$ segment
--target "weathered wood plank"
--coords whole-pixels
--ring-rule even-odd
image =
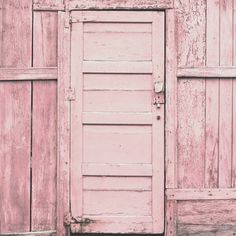
[[[31,101],[31,88],[29,82],[1,82],[0,87],[1,106],[0,119],[1,123],[0,144],[1,142],[0,155],[1,162],[0,169],[0,180],[1,184],[0,197],[1,202],[0,209],[0,235],[4,232],[21,232],[30,230],[30,133],[31,123],[30,119]],[[1,20],[0,25],[1,34],[0,51],[0,67],[31,67],[32,31],[32,4],[31,0],[10,0],[8,1],[0,1]],[[15,22],[21,22],[22,28]]]
[[[87,9],[163,9],[172,8],[173,6],[173,1],[171,0],[145,0],[141,1],[137,0],[119,0],[121,1],[113,0],[102,0],[104,1],[96,0],[89,0],[91,1],[83,0],[71,0],[69,7],[70,10]]]
[[[30,144],[31,130],[30,132],[31,124],[31,87],[29,82],[0,82],[0,98],[1,102],[0,123],[1,125],[0,140],[1,145],[0,150],[0,183],[1,181],[0,189],[0,221],[1,219],[0,228],[0,234],[10,232],[15,232],[30,231]]]
[[[57,100],[56,87],[54,81],[43,81],[41,82],[34,82],[33,87],[33,111],[32,122],[33,126],[32,141],[32,221],[32,230],[46,230],[55,229],[56,225],[56,149],[56,127],[57,123],[56,114]]]
[[[57,18],[58,16],[56,12],[34,12],[34,27],[33,38],[34,42],[33,53],[33,65],[36,66],[50,67],[57,66],[57,37],[58,33],[57,31],[58,29],[57,24],[58,26]]]
[[[219,107],[219,79],[207,79],[206,82],[206,142],[205,146],[206,150],[205,157],[205,188],[216,188],[218,185],[218,170],[219,138],[219,134],[218,129],[219,125],[218,121]],[[220,59],[219,56],[219,18],[219,0],[208,0],[207,3],[207,49],[206,62],[207,66],[219,66]],[[212,72],[218,71],[222,74],[222,71],[227,71],[227,69],[216,68]],[[208,70],[208,74],[210,74]]]
[[[83,96],[83,66],[82,68],[84,42],[83,31],[83,24],[84,23],[80,22],[73,25],[73,29],[71,35],[71,86],[75,89],[76,93],[75,95],[78,100],[71,102],[71,207],[72,215],[82,217],[83,213],[83,199],[82,178],[83,146],[83,126],[82,122]],[[78,12],[78,14],[82,14],[82,12]]]
[[[192,80],[187,78],[178,82],[178,137],[178,186],[181,188],[199,188],[204,186],[204,161],[205,153],[205,79],[198,79]],[[175,6],[177,9],[177,21],[178,55],[177,55],[179,67],[196,67],[205,65],[205,38],[206,2],[203,0],[197,2],[192,0],[188,1],[180,0],[175,1]]]
[[[64,11],[65,9],[65,8],[64,4],[60,3],[51,4],[49,3],[50,4],[40,3],[34,3],[33,6],[33,10],[36,11]]]
[[[56,149],[57,145],[56,140],[57,133],[56,129],[57,125],[57,116],[56,112],[57,104],[57,86],[56,81],[41,81],[39,82],[33,82],[32,90],[33,92],[32,136],[32,213],[31,226],[32,230],[51,230],[56,228],[56,174],[57,156]],[[48,67],[57,65],[57,13],[41,12],[34,12],[33,53],[33,66],[41,66]]]
[[[45,231],[29,232],[24,232],[18,233],[20,232],[14,233],[5,233],[0,235],[3,236],[56,236],[56,231],[52,231],[54,230],[50,231]]]
[[[197,224],[178,224],[178,231],[177,235],[180,236],[223,236],[221,235],[227,236],[231,236],[235,234],[236,230],[236,226],[232,225],[226,225],[228,224],[222,225],[200,225],[196,223]]]
[[[65,100],[66,95],[65,92],[70,86],[70,47],[70,31],[69,27],[65,28],[65,22],[69,17],[68,13],[60,12],[58,14],[58,81],[58,90],[57,123],[57,146],[58,144],[57,153],[57,218],[57,234],[65,236],[70,234],[70,229],[64,226],[64,219],[65,215],[69,213],[70,201],[70,195],[69,191],[70,187],[70,141],[70,103]]]
[[[32,33],[31,35],[32,29],[32,5],[31,0],[11,0],[7,1],[1,1],[1,9],[2,13],[1,24],[2,31],[1,32],[1,47],[0,52],[1,56],[0,63],[1,67],[26,67],[31,65]],[[20,22],[23,27],[19,27],[19,25],[15,22]]]
[[[231,187],[232,156],[232,94],[232,79],[228,79],[226,80],[220,80],[220,85],[219,118],[219,187],[225,187],[223,188]],[[233,41],[232,12],[232,0],[226,1],[220,1],[220,65],[227,66],[232,66],[233,46]]]
[[[182,201],[178,202],[178,223],[185,224],[211,225],[228,225],[235,226],[236,222],[236,200],[206,200],[202,201]]]
[[[235,188],[236,186],[236,80],[233,80],[233,128],[232,126],[233,130],[232,139],[233,139],[232,146],[233,153],[232,154],[232,187]],[[233,12],[233,20],[234,18],[233,27],[233,32],[234,36],[233,37],[235,42],[236,36],[236,1],[234,1]],[[236,46],[234,42],[233,49],[233,65],[236,66]]]
[[[184,78],[200,78],[198,77],[205,78],[215,78],[219,77],[222,79],[226,79],[229,77],[235,77],[236,75],[236,67],[234,66],[217,66],[217,64],[209,61],[211,60],[210,57],[211,57],[213,61],[216,60],[216,55],[212,56],[213,55],[208,55],[208,58],[207,65],[210,65],[206,67],[179,67],[177,71],[177,77],[178,75],[179,79]],[[213,48],[212,46],[212,50],[217,51],[215,45],[215,43]],[[210,50],[211,50],[209,45],[207,53],[207,55]],[[210,35],[208,39],[211,41],[210,37]],[[211,44],[212,45],[213,44],[209,42],[209,44]],[[218,57],[219,59],[219,54]],[[212,67],[211,65],[212,63]]]
[[[201,79],[191,80],[188,79],[184,80],[180,80],[178,83],[178,186],[181,188],[200,188],[204,186],[204,179],[205,145],[205,80]]]
[[[166,191],[167,199],[172,200],[205,200],[210,199],[214,200],[229,199],[236,199],[236,189],[212,189],[208,188],[210,189],[167,189]]]
[[[165,178],[164,174],[165,162],[165,115],[164,108],[163,104],[158,110],[154,103],[152,107],[153,120],[157,119],[158,115],[161,118],[152,124],[152,172],[152,199],[156,199],[152,201],[153,232],[154,233],[159,233],[159,234],[164,232],[164,198]],[[164,47],[165,43],[164,20],[164,12],[153,12],[152,37],[152,51],[153,73],[153,83],[160,82],[165,82],[165,64],[164,66],[165,58],[165,54]],[[135,148],[135,146],[132,147]]]
[[[204,65],[205,61],[205,49],[206,47],[205,42],[205,38],[206,6],[206,0],[201,0],[197,1],[193,0],[185,1],[187,0],[175,0],[175,5],[177,16],[177,32],[178,56],[177,54],[178,62],[178,66],[184,67],[185,66],[200,66]]]
[[[165,225],[165,232],[166,236],[176,236],[176,224],[177,214],[176,216],[177,210],[177,201],[171,201],[167,200],[165,205],[166,207],[166,215],[165,220],[166,218]]]
[[[177,172],[176,168],[177,162],[176,163],[177,147],[176,139],[177,131],[177,88],[176,65],[177,67],[176,54],[177,50],[176,45],[176,19],[175,10],[168,10],[166,14],[166,115],[165,120],[166,118],[166,188],[172,188],[177,186]]]
[[[57,79],[57,69],[56,67],[46,68],[35,68],[32,67],[28,68],[0,68],[0,80],[3,81],[10,81],[29,80],[53,80]]]

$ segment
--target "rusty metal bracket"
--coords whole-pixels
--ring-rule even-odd
[[[66,226],[70,226],[72,224],[79,224],[81,226],[85,226],[89,224],[94,222],[95,221],[88,218],[78,217],[74,217],[69,213],[65,216],[64,221],[64,225]]]

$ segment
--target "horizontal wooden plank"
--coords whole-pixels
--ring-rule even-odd
[[[98,176],[100,177],[95,176],[95,177],[88,176],[83,178],[83,188],[84,190],[97,191],[151,191],[152,187],[151,177],[114,177],[112,176],[108,177]]]
[[[128,113],[102,112],[83,112],[83,123],[86,124],[132,124],[147,125],[151,125],[153,117],[152,118],[152,113]]]
[[[83,72],[86,73],[134,73],[152,73],[152,64],[153,63],[144,61],[146,62],[141,61],[137,62],[123,61],[108,61],[110,62],[104,61],[84,61],[83,64]]]
[[[26,236],[35,236],[33,235],[37,236],[35,235],[40,236],[56,236],[56,230],[50,230],[48,231],[43,231],[27,232],[19,232],[5,233],[1,233],[1,236],[21,236],[19,235]]]
[[[102,0],[104,1],[98,0],[71,0],[69,5],[69,9],[71,10],[86,9],[164,9],[173,8],[173,1],[171,0],[141,0],[143,1],[137,0],[120,1],[114,0]]]
[[[236,199],[236,188],[232,188],[224,189],[220,188],[222,189],[167,189],[166,191],[167,199],[170,200],[214,200],[232,199]]]
[[[19,81],[26,80],[53,80],[57,79],[57,69],[56,67],[40,68],[36,68],[30,67],[32,68],[0,68],[0,81],[8,81],[21,80]]]
[[[177,71],[177,76],[180,78],[204,78],[215,78],[222,77],[220,78],[235,77],[236,79],[236,66],[228,67],[219,66],[217,67],[206,67],[184,68],[180,67]]]
[[[153,13],[151,12],[147,12],[123,11],[119,11],[115,12],[111,11],[103,12],[105,11],[82,11],[84,12],[78,11],[73,11],[71,14],[73,23],[80,22],[120,22],[125,22],[129,23],[134,22],[140,22],[144,23],[153,21]]]
[[[88,23],[84,24],[84,32],[87,33],[96,33],[100,32],[105,33],[103,32],[109,33],[113,32],[118,33],[128,33],[126,32],[133,33],[151,33],[152,31],[152,25],[149,23],[139,23],[141,24],[133,23],[120,23],[114,22],[116,23],[105,22],[102,23]]]
[[[64,4],[59,3],[57,4],[48,4],[34,3],[33,6],[33,10],[36,11],[64,11],[65,9],[65,8]]]
[[[177,223],[186,224],[211,225],[236,225],[236,200],[196,200],[192,201],[178,201],[177,214],[178,216]],[[218,235],[221,236],[221,234]]]
[[[235,235],[236,230],[236,226],[234,225],[221,224],[217,225],[207,225],[199,224],[195,223],[197,224],[178,224],[177,231],[178,231],[177,234],[179,236],[213,236],[231,236]]]
[[[95,191],[97,192],[91,191],[83,191],[83,214],[88,216],[90,218],[89,216],[125,216],[123,217],[130,216],[152,216],[152,191]]]
[[[83,175],[90,176],[102,175],[103,176],[152,176],[152,165],[150,164],[83,164],[82,168],[83,170]]]
[[[138,233],[142,232],[145,233],[152,233],[152,217],[148,216],[131,216],[127,217],[121,216],[97,216],[99,217],[93,216],[88,216],[88,218],[94,221],[92,223],[85,226],[83,226],[83,233],[95,232],[100,233],[100,232],[107,233],[131,233]],[[74,233],[81,233],[81,228],[80,224],[72,224],[71,227],[71,232]]]

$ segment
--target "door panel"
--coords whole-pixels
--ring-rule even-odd
[[[154,92],[154,82],[164,82],[164,12],[105,12],[79,11],[72,13],[71,54],[71,85],[75,90],[75,100],[71,104],[71,206],[72,216],[89,219],[88,223],[74,224],[72,232],[103,233],[162,233],[164,229],[164,104],[157,105],[153,102],[158,100],[160,95]]]

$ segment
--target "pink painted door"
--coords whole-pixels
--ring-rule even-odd
[[[104,11],[78,11],[72,13],[71,52],[71,86],[75,91],[75,99],[71,104],[71,215],[79,221],[71,226],[73,232],[128,233],[162,233],[164,226],[164,109],[163,100],[162,86],[164,82],[164,12]]]

